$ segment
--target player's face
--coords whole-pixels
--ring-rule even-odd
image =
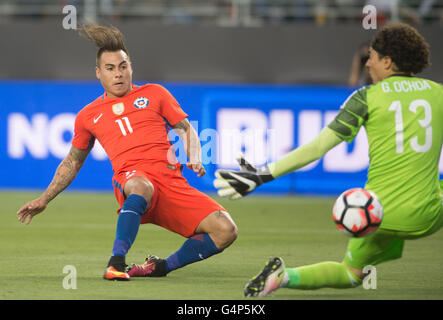
[[[128,56],[124,51],[120,50],[121,51],[109,52],[103,52],[103,53],[100,59],[100,65],[96,67],[96,76],[101,82],[108,96],[113,97],[122,97],[131,91],[132,87],[132,67]]]
[[[392,69],[393,65],[392,60],[388,57],[384,57],[380,58],[379,54],[373,48],[369,48],[369,58],[366,63],[366,66],[374,84],[375,83],[384,79],[393,73]]]

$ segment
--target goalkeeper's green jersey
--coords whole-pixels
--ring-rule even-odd
[[[368,138],[370,160],[366,188],[375,192],[379,197],[384,208],[383,228],[401,231],[412,231],[425,228],[435,221],[442,206],[442,200],[440,193],[439,172],[438,168],[443,138],[443,89],[442,85],[426,79],[398,75],[394,75],[373,85],[356,90],[343,104],[337,117],[328,125],[336,134],[347,142],[351,142],[357,134],[361,126],[365,127]]]

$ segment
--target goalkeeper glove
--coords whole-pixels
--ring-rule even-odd
[[[213,184],[218,190],[218,195],[224,197],[228,197],[232,200],[240,199],[255,190],[259,186],[264,183],[273,180],[274,178],[271,174],[267,166],[257,168],[251,164],[244,158],[243,154],[239,154],[236,158],[240,165],[241,171],[227,170],[217,170],[215,173],[216,178]]]

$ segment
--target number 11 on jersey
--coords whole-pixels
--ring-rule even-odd
[[[118,119],[114,121],[118,124],[121,131],[124,137],[125,135],[126,137],[127,133],[126,129],[127,129],[129,133],[133,133],[133,130],[130,124],[128,117],[123,117],[122,119]],[[122,120],[124,120],[124,124],[123,122]],[[125,130],[125,126],[126,124],[126,128]]]

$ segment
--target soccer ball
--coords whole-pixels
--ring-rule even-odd
[[[362,237],[367,236],[375,232],[379,227],[382,221],[383,215],[383,207],[375,193],[371,191],[360,188],[353,188],[342,193],[337,199],[334,204],[332,214],[333,219],[340,231],[351,237]]]

